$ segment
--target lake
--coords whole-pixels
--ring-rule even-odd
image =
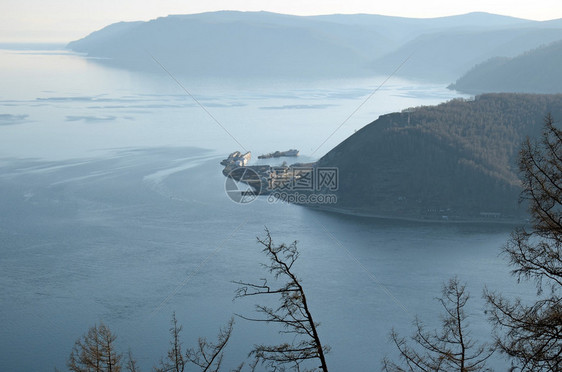
[[[277,150],[300,149],[302,161],[313,161],[381,114],[421,105],[433,105],[460,96],[441,85],[392,78],[379,89],[386,76],[347,80],[206,80],[175,76],[183,88],[155,64],[154,72],[142,74],[104,66],[91,59],[61,50],[5,50],[0,50],[0,196],[0,314],[3,320],[0,336],[0,370],[23,371],[63,370],[75,340],[95,324],[103,321],[118,335],[117,344],[124,353],[130,348],[143,370],[150,370],[167,351],[172,312],[183,326],[184,347],[195,346],[199,336],[212,339],[234,313],[253,315],[254,298],[233,301],[236,280],[256,281],[264,275],[260,264],[266,259],[255,239],[268,227],[276,243],[297,241],[301,254],[295,269],[304,284],[322,341],[332,347],[327,363],[332,371],[379,371],[382,358],[394,351],[387,338],[392,327],[405,336],[413,332],[412,322],[417,314],[430,328],[438,325],[440,285],[456,274],[472,294],[468,309],[473,338],[487,340],[490,333],[481,296],[485,286],[512,296],[533,297],[534,287],[517,285],[500,253],[513,225],[422,223],[338,215],[281,203],[271,203],[261,197],[249,204],[235,204],[227,196],[219,162],[234,150],[251,150],[255,156]],[[240,364],[255,343],[273,343],[279,337],[273,327],[237,319],[225,360],[227,368]],[[508,363],[498,356],[490,364],[500,370]],[[208,110],[212,118],[188,95],[187,90]]]

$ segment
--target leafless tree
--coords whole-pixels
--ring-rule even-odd
[[[305,293],[300,281],[293,271],[293,267],[299,256],[296,241],[289,245],[284,244],[274,245],[269,231],[266,228],[266,235],[264,239],[258,238],[258,242],[264,247],[263,250],[270,262],[264,266],[273,277],[273,285],[265,278],[258,284],[241,281],[234,282],[240,286],[236,292],[235,298],[240,298],[256,296],[279,296],[279,305],[275,309],[262,305],[256,305],[256,310],[265,316],[261,318],[251,318],[239,315],[243,319],[259,322],[274,323],[280,325],[284,328],[280,333],[293,335],[292,342],[275,345],[256,345],[250,354],[258,361],[274,371],[284,371],[287,367],[299,371],[304,367],[303,362],[315,360],[320,364],[318,368],[324,372],[328,372],[325,355],[329,350],[328,346],[323,346],[317,331],[318,324],[313,319]],[[278,281],[285,281],[284,283],[276,285]]]
[[[182,342],[180,338],[180,334],[183,328],[178,322],[175,313],[173,313],[170,331],[171,338],[170,343],[170,349],[168,350],[166,358],[160,361],[160,366],[153,369],[157,372],[183,372],[187,370],[188,363],[192,363],[198,367],[202,372],[218,372],[221,368],[225,347],[226,347],[232,333],[234,321],[232,318],[226,326],[220,329],[217,341],[216,343],[209,342],[206,338],[199,338],[197,347],[192,349],[187,349],[184,355],[182,348]],[[237,370],[241,370],[244,364],[241,364]]]
[[[197,347],[193,349],[187,349],[186,356],[189,361],[200,368],[204,372],[218,372],[220,369],[222,364],[225,348],[230,339],[232,332],[235,319],[231,318],[227,325],[219,330],[216,343],[209,342],[206,338],[199,338]],[[241,370],[242,366],[241,364],[237,370]]]
[[[416,331],[411,338],[414,346],[410,346],[405,338],[399,336],[394,329],[391,333],[390,338],[397,348],[403,365],[397,364],[386,357],[383,361],[383,370],[393,372],[416,371],[457,371],[461,372],[478,371],[487,371],[486,364],[487,359],[494,353],[494,348],[484,344],[477,344],[470,336],[466,314],[464,308],[470,296],[466,291],[465,286],[460,284],[457,278],[453,278],[442,288],[442,296],[438,300],[442,306],[444,311],[441,321],[441,330],[427,331],[424,325],[419,319],[415,320]]]
[[[140,368],[137,365],[137,363],[133,356],[131,351],[130,348],[127,354],[127,360],[125,366],[125,370],[129,372],[140,372]]]
[[[553,119],[549,114],[545,119],[545,124],[541,140],[537,142],[527,138],[520,151],[520,160],[519,164],[523,190],[521,198],[529,203],[530,221],[530,228],[522,227],[515,230],[504,248],[504,252],[513,268],[512,273],[520,280],[533,280],[536,284],[539,298],[535,303],[525,304],[519,299],[512,301],[505,299],[499,294],[487,291],[485,295],[490,306],[490,318],[496,328],[496,340],[501,350],[514,359],[519,369],[527,371],[562,371],[562,301],[560,294],[562,279],[562,131],[555,127]],[[550,290],[546,296],[543,291],[544,287]]]
[[[172,337],[170,341],[170,349],[168,350],[166,359],[161,359],[159,367],[155,367],[155,372],[184,372],[186,364],[186,362],[184,359],[182,349],[182,344],[180,338],[180,333],[182,330],[182,326],[178,324],[175,313],[175,311],[172,315],[172,325],[169,331]]]
[[[116,352],[114,343],[117,337],[102,322],[99,327],[95,325],[88,330],[88,332],[76,341],[67,363],[68,368],[74,372],[117,372],[121,371],[121,361],[122,355]]]

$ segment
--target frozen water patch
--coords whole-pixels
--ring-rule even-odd
[[[115,172],[113,171],[97,171],[91,173],[87,175],[79,176],[66,179],[51,183],[50,186],[55,186],[74,182],[85,181],[93,178],[97,178],[113,174]]]
[[[335,106],[337,105],[329,104],[310,104],[308,105],[293,105],[271,106],[264,106],[260,107],[260,109],[265,110],[285,110],[290,109],[288,110],[297,109],[323,109]]]
[[[58,163],[51,163],[35,165],[27,167],[19,168],[16,169],[16,172],[9,174],[11,173],[4,174],[4,176],[14,175],[21,174],[37,174],[54,172],[62,170],[67,168],[78,167],[91,163],[91,159],[87,161],[71,162],[66,162],[62,164]]]
[[[16,115],[8,114],[0,114],[0,126],[7,125],[12,125],[19,124],[25,122],[29,115],[25,114]]]
[[[66,121],[81,121],[88,122],[107,121],[113,121],[117,119],[117,117],[115,116],[86,116],[82,115],[84,116],[66,116]]]
[[[173,167],[159,170],[143,177],[143,183],[153,190],[161,195],[171,199],[180,200],[184,199],[177,197],[177,195],[169,190],[164,184],[164,180],[174,174],[200,166],[208,160],[221,158],[216,154],[211,155],[201,156],[194,156],[180,160],[186,162]]]

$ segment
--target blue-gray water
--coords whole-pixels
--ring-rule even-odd
[[[303,281],[323,341],[333,348],[327,359],[332,371],[379,370],[382,357],[393,350],[387,339],[392,327],[407,336],[416,313],[431,327],[439,323],[437,301],[442,283],[454,275],[467,282],[473,298],[469,309],[473,337],[484,340],[491,333],[483,311],[482,290],[485,285],[509,295],[533,295],[532,286],[517,286],[499,252],[512,226],[431,224],[370,219],[330,214],[284,204],[270,204],[261,199],[246,205],[235,204],[226,196],[219,161],[241,145],[256,154],[292,148],[300,149],[305,160],[314,160],[380,114],[413,106],[434,104],[456,96],[442,86],[392,79],[323,146],[315,150],[386,77],[347,81],[198,81],[180,80],[232,135],[234,140],[181,90],[157,65],[153,74],[142,75],[98,66],[94,61],[60,51],[0,51],[0,188],[0,370],[22,371],[63,369],[74,341],[96,322],[104,321],[118,334],[118,344],[124,352],[129,348],[147,371],[167,352],[169,321],[174,310],[183,328],[184,348],[194,344],[199,336],[212,338],[233,313],[252,314],[253,299],[231,301],[236,287],[231,280],[259,280],[264,257],[254,238],[268,226],[276,242],[297,241],[302,254],[295,269]],[[226,361],[229,366],[243,361],[254,343],[273,343],[278,336],[273,328],[237,319]],[[499,358],[492,363],[500,371],[506,362]]]

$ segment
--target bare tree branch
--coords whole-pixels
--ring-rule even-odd
[[[549,114],[545,119],[545,124],[541,141],[526,140],[520,152],[520,172],[523,188],[522,199],[529,202],[530,221],[531,225],[530,229],[522,227],[515,230],[503,250],[513,268],[512,273],[520,280],[534,280],[537,287],[537,294],[541,295],[545,286],[550,287],[550,295],[539,299],[533,304],[524,304],[518,299],[510,301],[495,293],[485,290],[485,295],[490,308],[490,319],[495,327],[496,341],[501,350],[514,360],[522,371],[560,371],[562,367],[562,300],[559,294],[562,282],[562,133],[554,124],[553,118]]]
[[[440,331],[427,332],[422,322],[417,318],[414,323],[416,329],[411,339],[416,347],[409,346],[406,339],[400,336],[393,330],[390,335],[391,340],[397,348],[400,358],[404,365],[400,365],[387,358],[383,359],[383,370],[392,372],[417,371],[457,371],[461,372],[478,371],[488,371],[486,364],[487,359],[494,353],[495,349],[486,344],[478,345],[470,338],[467,323],[467,316],[463,310],[470,297],[465,289],[465,285],[461,285],[457,278],[452,278],[447,284],[443,286],[442,295],[438,300],[442,306],[445,314],[442,318],[442,326]]]
[[[266,229],[266,238],[256,238],[260,244],[264,247],[263,251],[269,259],[269,263],[264,266],[275,280],[286,280],[281,286],[272,288],[268,283],[267,279],[261,279],[262,283],[258,284],[241,281],[233,282],[240,286],[235,293],[235,299],[259,295],[278,295],[280,303],[278,307],[274,309],[261,305],[256,305],[256,311],[262,314],[264,318],[256,318],[237,315],[245,320],[281,324],[284,329],[280,333],[295,334],[293,342],[270,346],[264,345],[256,345],[250,354],[255,360],[254,369],[258,362],[275,371],[284,371],[286,366],[299,372],[304,361],[317,360],[320,364],[320,371],[328,372],[325,355],[330,349],[322,345],[317,331],[318,323],[314,322],[303,287],[292,270],[299,255],[295,241],[290,245],[282,244],[278,246],[274,245],[271,238],[270,232]]]
[[[160,362],[160,367],[156,367],[154,368],[156,372],[185,372],[186,362],[183,356],[182,347],[182,343],[180,340],[180,334],[183,328],[182,326],[178,324],[175,312],[172,315],[171,328],[169,329],[171,337],[170,344],[170,348],[167,353],[166,359],[162,359]]]
[[[216,343],[209,342],[206,338],[199,338],[197,347],[193,349],[188,349],[186,353],[187,359],[196,366],[200,367],[202,372],[218,372],[220,369],[222,364],[225,348],[230,339],[232,332],[235,319],[231,318],[227,325],[219,330]],[[235,370],[241,371],[243,364],[240,364]]]

